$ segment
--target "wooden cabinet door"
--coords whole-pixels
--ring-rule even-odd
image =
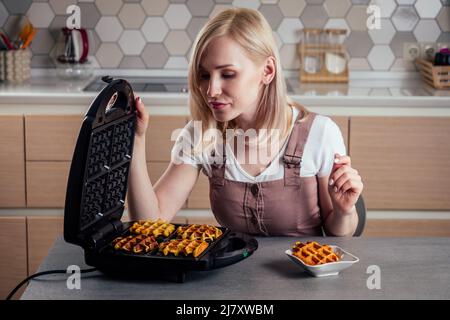
[[[26,115],[25,121],[26,159],[27,175],[26,179],[27,183],[27,207],[39,207],[60,208],[64,207],[66,189],[68,175],[77,137],[82,124],[83,116],[77,115]]]
[[[147,162],[147,168],[152,185],[153,187],[165,171],[167,168],[169,164],[169,162]],[[182,207],[182,208],[186,208],[186,201],[185,203]]]
[[[28,266],[29,274],[33,274],[37,272],[38,268],[48,253],[57,237],[63,236],[63,217],[59,216],[27,216],[28,241],[27,239],[28,247]]]
[[[210,215],[212,216],[191,216],[187,218],[188,223],[191,224],[205,224],[217,226],[221,226],[220,225],[212,214]]]
[[[146,160],[149,162],[159,161],[160,162],[169,162],[171,158],[171,151],[177,136],[175,130],[184,128],[187,122],[187,118],[183,116],[150,116],[149,125],[146,135]],[[173,140],[171,139],[173,134]]]
[[[67,183],[70,167],[70,162],[51,162],[47,161],[43,162],[39,161],[27,161],[27,207],[36,208],[42,207],[51,208],[63,208],[65,204],[65,200]]]
[[[363,235],[365,237],[450,237],[450,220],[434,219],[427,220],[423,219],[368,219]]]
[[[209,194],[209,181],[207,177],[200,171],[199,177],[196,184],[193,189],[188,199],[187,207],[191,209],[211,209],[210,203]]]
[[[26,154],[27,161],[71,161],[79,131],[81,127],[83,116],[77,115],[27,115],[25,118]]]
[[[203,173],[199,173],[199,178],[191,193],[188,198],[186,203],[184,204],[182,208],[197,209],[210,209],[209,192],[209,182],[207,177]],[[167,168],[169,163],[165,162],[147,162],[147,167],[152,185],[154,185]]]
[[[152,184],[152,186],[154,186],[158,180],[165,171],[167,168],[169,164],[168,162],[147,162],[147,168],[150,180]],[[188,221],[187,220],[185,216],[180,214],[178,214],[172,219],[171,223],[177,223],[184,224]],[[128,216],[121,219],[124,221],[129,221],[129,217]],[[180,208],[182,209],[186,208],[186,203]],[[128,209],[128,199],[126,202],[126,206]]]
[[[169,162],[147,162],[147,168],[150,180],[153,186],[154,186],[159,179],[165,171],[167,168],[169,164]]]
[[[0,190],[0,207],[26,207],[25,190],[25,172],[24,133],[23,116],[6,116],[0,116]]]
[[[450,210],[450,118],[424,117],[420,118],[394,117],[352,117],[350,124],[350,147],[352,159],[352,166],[358,170],[363,179],[365,187],[363,191],[367,207],[371,209],[429,210]]]
[[[330,117],[338,126],[341,131],[347,151],[347,154],[350,154],[349,145],[348,143],[349,139],[349,117],[339,116],[332,116],[334,117]]]
[[[17,284],[27,277],[27,245],[26,241],[27,237],[26,232],[26,217],[0,217],[0,299],[5,299],[9,292],[14,289]],[[24,289],[16,294],[14,298],[16,299],[20,296]]]

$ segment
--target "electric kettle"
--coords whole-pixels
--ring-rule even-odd
[[[58,45],[57,54],[57,58],[58,62],[63,63],[76,64],[81,63],[79,64],[86,63],[89,52],[89,45],[88,34],[84,28],[76,29],[70,29],[65,27],[61,29],[62,31]]]

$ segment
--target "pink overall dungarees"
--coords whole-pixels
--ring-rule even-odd
[[[223,164],[213,164],[211,177],[209,178],[211,207],[216,219],[221,225],[236,231],[255,235],[276,236],[322,236],[322,223],[318,199],[318,185],[316,176],[308,177],[300,177],[301,161],[305,144],[312,124],[315,117],[315,113],[310,113],[303,122],[298,122],[303,112],[300,112],[288,141],[284,156],[284,178],[272,181],[251,183],[228,180],[224,178],[226,157],[225,150]]]

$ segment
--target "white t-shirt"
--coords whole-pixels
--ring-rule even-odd
[[[305,177],[317,176],[321,177],[329,175],[332,169],[335,153],[342,155],[346,155],[346,149],[341,131],[334,121],[328,117],[321,115],[316,115],[311,127],[304,149],[301,165],[300,176]],[[289,138],[284,143],[279,152],[273,159],[267,168],[258,175],[254,177],[247,173],[239,164],[234,154],[231,146],[227,144],[226,153],[225,179],[236,181],[254,183],[282,179],[284,175],[283,157]],[[190,121],[181,131],[172,150],[172,161],[176,163],[182,163],[189,164],[202,171],[209,177],[211,176],[211,165],[213,162],[213,158],[209,152],[204,152],[197,154],[193,152],[180,152],[183,150],[192,150],[195,139],[190,137],[198,136],[198,131],[194,130],[194,121]],[[293,119],[297,118],[299,111],[297,108],[292,108],[293,112]],[[290,130],[292,132],[294,122],[293,120]]]

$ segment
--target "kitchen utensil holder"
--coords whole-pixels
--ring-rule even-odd
[[[31,51],[28,49],[19,49],[17,50],[8,50],[0,51],[0,80],[3,81],[18,83],[21,83],[31,78]]]
[[[418,68],[421,74],[423,81],[436,89],[450,89],[450,66],[434,66],[432,62],[422,59],[416,59],[415,61]]]

